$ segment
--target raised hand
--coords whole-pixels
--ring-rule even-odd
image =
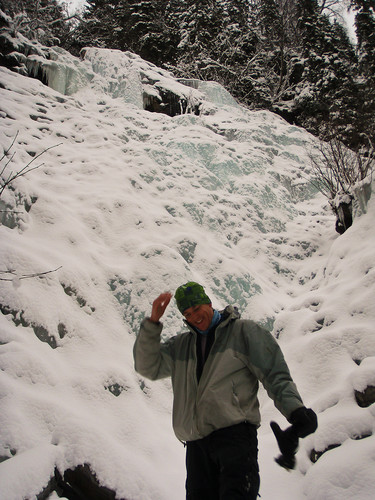
[[[172,295],[170,292],[166,292],[161,294],[154,300],[152,307],[152,312],[150,317],[150,321],[157,323],[163,315],[172,297]]]

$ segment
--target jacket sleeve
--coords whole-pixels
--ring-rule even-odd
[[[172,360],[169,347],[169,342],[163,343],[161,341],[162,323],[153,323],[147,318],[142,321],[138,335],[133,348],[134,364],[135,370],[140,374],[148,379],[155,380],[170,376],[172,371]]]
[[[270,332],[254,324],[251,329],[249,349],[250,353],[250,368],[262,384],[271,398],[272,398],[277,409],[289,420],[292,412],[298,408],[304,406],[302,399],[292,378],[283,354],[277,342]]]

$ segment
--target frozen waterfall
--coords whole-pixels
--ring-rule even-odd
[[[374,303],[375,269],[373,217],[374,199],[348,232],[339,237],[334,228],[335,218],[322,195],[313,187],[307,149],[316,139],[270,112],[245,110],[217,82],[181,81],[133,54],[94,48],[85,49],[82,60],[53,47],[26,56],[26,67],[43,82],[0,68],[1,118],[1,146],[5,152],[16,138],[9,155],[3,158],[4,173],[19,171],[41,152],[39,167],[18,179],[2,195],[3,222],[1,230],[0,333],[0,497],[9,500],[34,497],[57,498],[54,487],[58,473],[89,466],[100,484],[116,492],[116,498],[131,500],[179,500],[184,498],[184,448],[174,437],[171,425],[171,389],[169,381],[151,382],[140,379],[133,369],[132,349],[139,322],[149,312],[155,296],[192,279],[204,284],[217,309],[231,302],[239,307],[242,315],[266,325],[279,340],[304,401],[318,411],[320,424],[318,432],[301,443],[297,470],[288,475],[272,461],[278,450],[268,424],[271,419],[286,424],[262,389],[260,394],[263,423],[259,431],[262,500],[292,500],[369,500],[374,490],[374,404],[358,405],[374,385]],[[180,332],[183,327],[177,308],[171,306],[166,314],[164,336]]]

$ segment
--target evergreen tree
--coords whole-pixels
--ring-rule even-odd
[[[361,73],[367,76],[374,76],[375,72],[375,13],[374,15],[375,7],[375,0],[356,0],[351,2],[353,8],[356,12],[355,20],[356,32],[358,43],[358,50],[360,57],[360,67]]]
[[[253,79],[249,72],[253,70],[251,65],[257,48],[258,40],[254,30],[250,25],[249,16],[249,4],[247,0],[211,0],[189,1],[176,0],[170,2],[166,12],[166,21],[170,29],[174,30],[178,39],[176,63],[170,68],[179,76],[217,81],[223,85],[236,97],[241,99],[245,102],[245,96],[249,91],[249,84]]]
[[[36,40],[47,46],[56,45],[63,45],[66,41],[70,34],[70,29],[69,18],[62,5],[56,0],[35,0],[31,1],[25,0],[0,0],[0,9],[13,18],[14,29],[30,39]]]
[[[356,32],[358,43],[357,49],[359,58],[360,87],[359,98],[360,107],[356,127],[362,139],[361,143],[368,144],[370,141],[374,147],[375,143],[375,0],[352,0],[351,5],[356,12],[355,21]]]
[[[83,15],[82,20],[75,33],[74,52],[78,53],[81,48],[85,46],[93,46],[107,48],[116,48],[120,49],[120,45],[119,41],[121,29],[120,21],[123,9],[123,4],[122,0],[86,0],[87,7]]]
[[[127,2],[127,11],[121,22],[124,45],[145,59],[159,65],[174,59],[176,41],[173,35],[173,31],[169,29],[165,22],[165,10],[168,2],[161,0],[150,0],[144,1],[131,0]]]
[[[135,52],[145,59],[158,65],[173,60],[177,42],[174,37],[173,32],[165,23],[165,11],[169,2],[165,0],[111,0],[107,1],[101,0],[87,0],[88,8],[84,15],[83,21],[77,30],[76,37],[77,51],[84,46],[96,46],[122,50],[129,50]]]
[[[357,140],[354,134],[356,109],[355,98],[358,92],[358,87],[356,83],[356,59],[354,50],[344,29],[337,23],[331,23],[327,17],[319,13],[319,6],[317,0],[298,0],[298,28],[301,35],[301,50],[305,63],[301,81],[297,88],[297,95],[295,101],[294,112],[298,122],[312,132],[323,137],[334,130],[346,144],[351,144]]]
[[[219,34],[222,26],[223,12],[222,6],[215,0],[189,0],[182,2],[184,10],[179,12],[180,32],[179,52],[184,63],[192,62],[195,60],[200,62],[204,59],[209,56],[214,49],[213,45]]]
[[[257,23],[259,27],[259,45],[258,50],[262,55],[258,64],[259,68],[259,75],[257,88],[259,96],[263,95],[259,103],[271,107],[277,102],[287,98],[287,87],[289,86],[290,66],[291,59],[286,31],[283,18],[282,11],[278,2],[274,0],[265,0],[260,4],[257,16]]]

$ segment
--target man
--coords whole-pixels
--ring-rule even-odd
[[[174,396],[173,409],[173,427],[177,438],[187,445],[186,459],[187,475],[186,486],[187,500],[256,500],[259,488],[259,476],[257,454],[257,429],[260,424],[259,404],[257,394],[260,380],[278,409],[293,425],[283,432],[276,423],[271,423],[283,455],[277,460],[283,466],[293,468],[298,439],[315,431],[317,424],[315,412],[305,407],[293,381],[279,346],[271,334],[252,321],[242,320],[236,308],[228,306],[221,312],[214,309],[202,286],[194,282],[188,282],[177,289],[175,296],[178,309],[183,314],[188,331],[161,343],[160,338],[163,326],[160,321],[172,297],[171,293],[163,293],[153,301],[151,316],[143,320],[134,347],[135,368],[138,373],[152,380],[171,376]]]

